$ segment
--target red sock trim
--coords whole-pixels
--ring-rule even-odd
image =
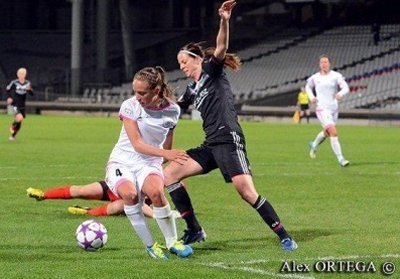
[[[45,199],[71,199],[70,188],[72,186],[63,186],[59,187],[47,190],[44,194]]]
[[[97,216],[106,216],[108,215],[107,210],[107,205],[109,204],[107,204],[94,208],[88,210],[88,215]]]

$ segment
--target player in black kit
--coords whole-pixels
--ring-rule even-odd
[[[200,111],[203,122],[203,129],[206,136],[204,142],[198,147],[187,150],[187,154],[191,157],[184,163],[180,164],[172,162],[164,169],[165,184],[173,202],[187,224],[187,228],[182,238],[185,244],[202,241],[205,239],[206,235],[195,216],[189,195],[180,182],[184,178],[200,174],[204,174],[219,168],[226,182],[232,182],[235,188],[244,200],[252,206],[257,211],[264,221],[280,238],[282,249],[286,251],[294,251],[298,245],[286,231],[271,204],[263,197],[258,194],[254,186],[251,174],[250,165],[246,155],[245,138],[237,118],[237,114],[235,110],[232,89],[224,71],[224,65],[234,70],[239,70],[241,63],[239,57],[227,52],[229,40],[229,20],[236,1],[230,0],[223,3],[219,10],[220,20],[219,31],[216,40],[216,47],[203,50],[198,43],[190,43],[181,48],[177,56],[178,62],[185,75],[193,80],[188,86],[184,95],[177,102],[185,109],[191,104]]]
[[[17,72],[17,78],[9,83],[6,88],[7,96],[7,104],[12,106],[15,116],[14,121],[10,127],[10,132],[11,134],[9,140],[14,141],[17,134],[21,127],[22,123],[25,118],[25,109],[26,95],[28,94],[33,95],[33,90],[30,81],[26,79],[27,71],[25,68],[19,68]]]

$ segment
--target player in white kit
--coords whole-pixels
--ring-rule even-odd
[[[317,147],[328,137],[330,138],[331,147],[340,165],[343,167],[349,166],[350,162],[344,158],[338,136],[336,125],[338,118],[338,103],[343,97],[345,95],[349,93],[349,87],[344,78],[341,74],[330,69],[330,58],[326,55],[321,55],[319,61],[319,65],[320,71],[316,73],[307,79],[306,87],[306,91],[311,103],[316,104],[316,114],[323,128],[323,131],[319,132],[314,140],[309,143],[310,147],[310,156],[312,159],[316,158]],[[316,96],[313,94],[315,90]]]
[[[148,226],[142,210],[143,196],[148,196],[152,202],[154,216],[166,241],[166,246],[170,252],[181,257],[189,257],[193,252],[192,248],[177,240],[177,235],[175,219],[171,217],[171,211],[169,203],[164,194],[164,183],[162,167],[163,159],[180,163],[184,162],[189,157],[184,150],[171,150],[173,133],[180,114],[180,107],[171,99],[173,90],[166,84],[165,71],[160,66],[143,68],[135,74],[132,84],[135,96],[123,102],[119,112],[119,116],[123,124],[118,141],[110,155],[106,170],[106,182],[112,191],[124,201],[124,211],[134,229],[146,247],[147,252],[152,258],[169,259],[164,252],[161,245],[154,241]]]

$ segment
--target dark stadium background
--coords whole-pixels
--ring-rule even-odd
[[[22,66],[28,68],[29,77],[38,93],[35,97],[36,101],[53,101],[62,96],[79,97],[90,94],[91,89],[117,87],[130,81],[133,73],[144,66],[161,65],[170,71],[178,68],[175,57],[178,48],[188,41],[207,41],[213,44],[218,22],[217,8],[222,1],[208,0],[145,0],[17,0],[15,1],[0,1],[0,82],[2,91],[9,80],[14,78],[16,69]],[[230,51],[237,52],[275,34],[283,37],[287,30],[325,30],[339,26],[350,25],[400,24],[400,8],[397,0],[355,0],[351,1],[333,0],[239,0],[231,22],[231,44]],[[3,93],[0,101],[4,101]]]

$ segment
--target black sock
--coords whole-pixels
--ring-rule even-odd
[[[260,196],[257,199],[257,200],[253,206],[257,211],[264,221],[278,236],[281,240],[285,238],[290,237],[282,225],[278,216],[271,204],[264,198]]]
[[[201,229],[201,227],[195,215],[190,198],[185,188],[182,183],[178,182],[167,186],[167,190],[170,195],[171,199],[174,204],[176,208],[180,213],[182,217],[185,221],[189,230],[193,230],[197,231]]]
[[[13,137],[15,137],[19,130],[20,130],[21,126],[21,122],[18,122],[14,121],[12,125],[14,133],[13,131],[12,136]]]

